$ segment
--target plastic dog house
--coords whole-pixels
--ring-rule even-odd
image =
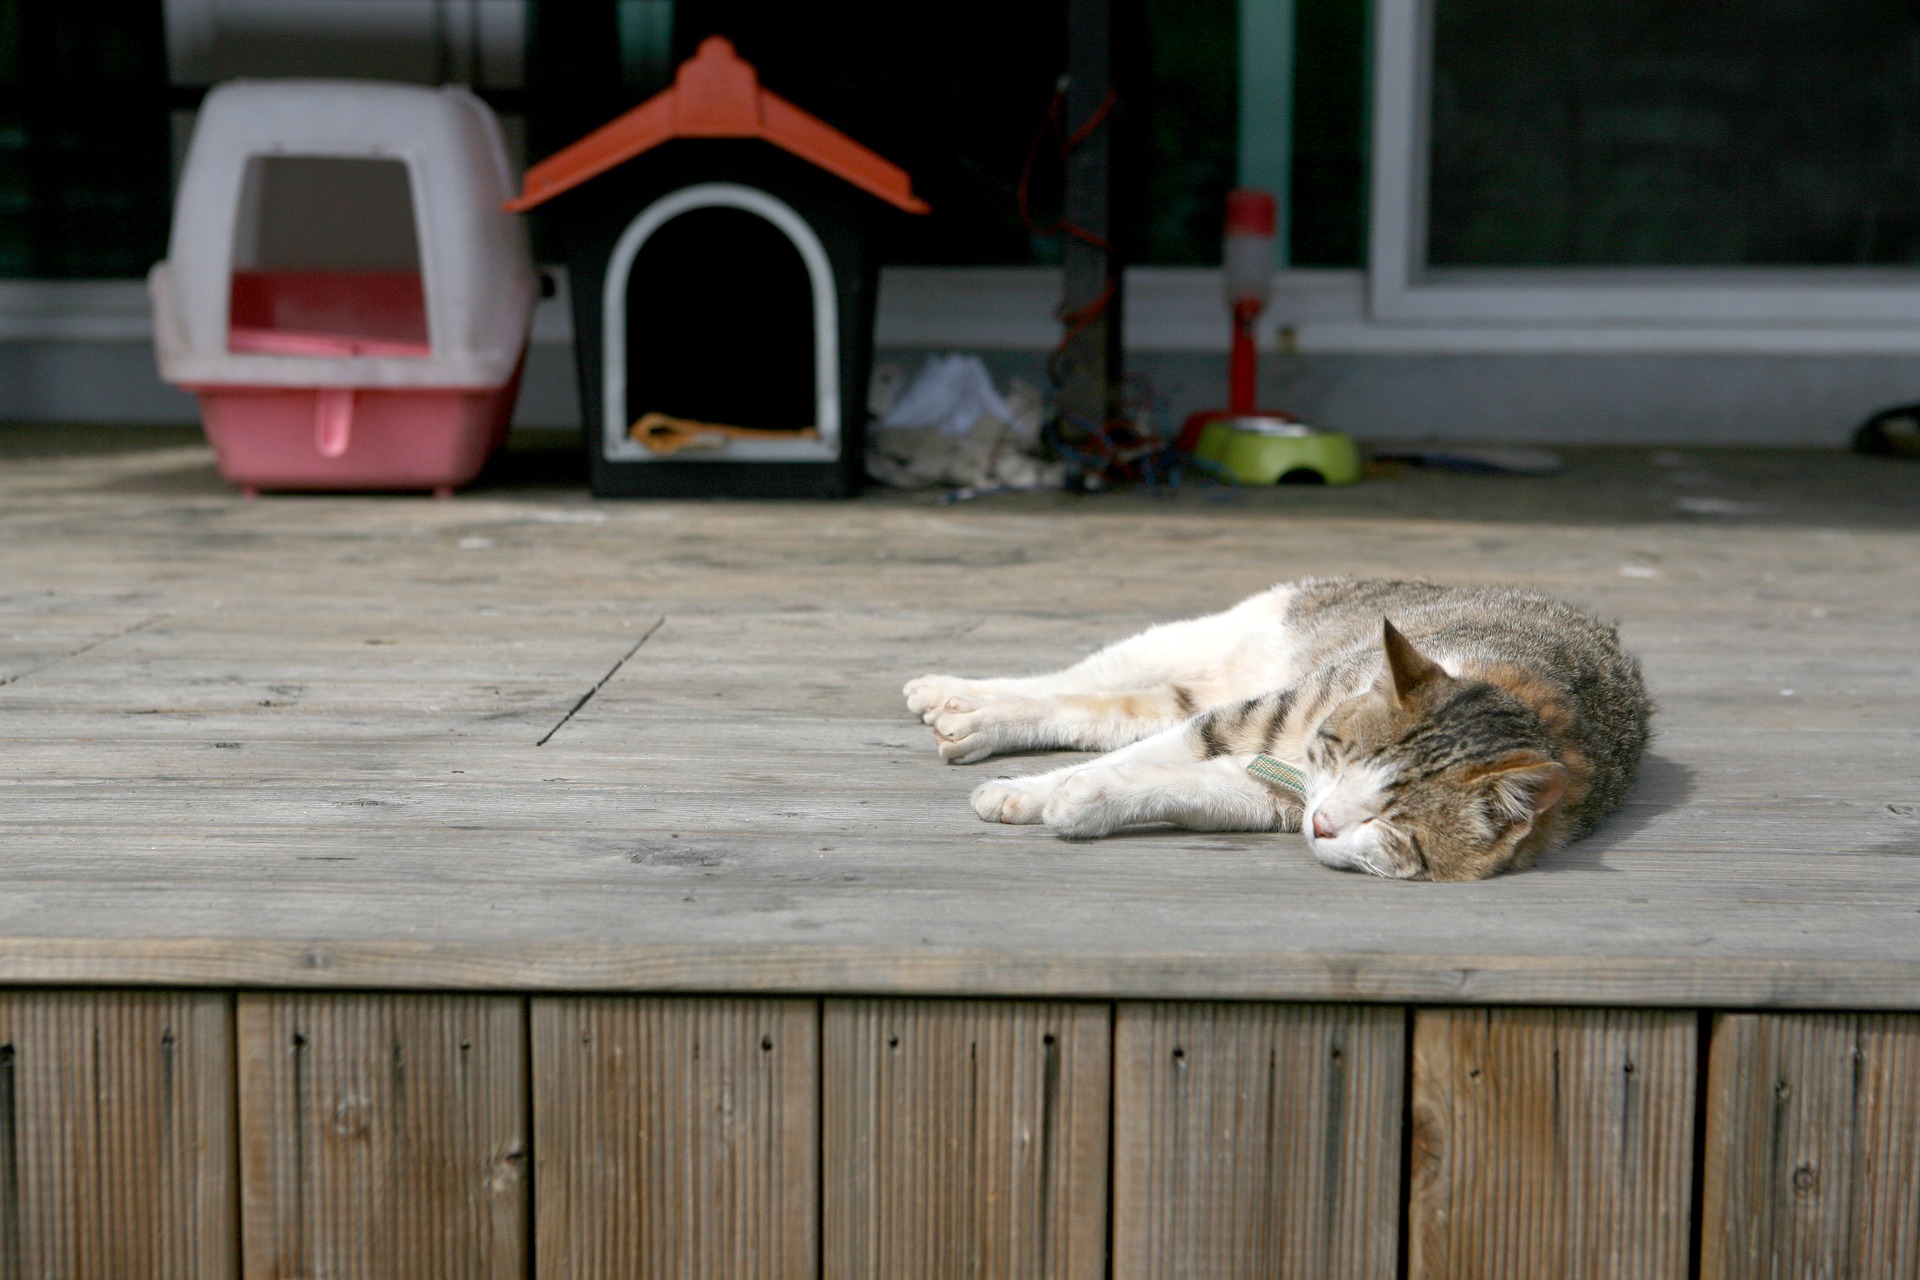
[[[246,489],[431,489],[442,495],[471,480],[506,436],[539,284],[520,223],[501,207],[514,188],[497,121],[486,106],[465,91],[362,82],[230,82],[205,99],[180,182],[167,259],[149,273],[158,362],[163,379],[198,393],[204,424],[224,476]]]
[[[566,228],[577,356],[593,490],[607,496],[843,496],[857,492],[863,478],[863,427],[877,275],[871,221],[884,207],[924,214],[905,171],[759,85],[756,70],[716,35],[678,69],[674,85],[528,170],[515,212],[547,204]],[[635,438],[634,425],[651,413],[723,427],[717,431],[683,431],[671,440],[702,445],[668,451]]]

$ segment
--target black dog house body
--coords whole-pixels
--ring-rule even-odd
[[[925,212],[903,171],[758,86],[752,68],[715,36],[681,67],[671,88],[530,170],[515,210],[548,202],[565,227],[577,359],[592,487],[601,496],[840,497],[857,493],[863,478],[863,429],[877,277],[871,234],[884,201],[908,212]],[[663,454],[631,437],[631,425],[650,412],[755,431],[717,448]]]

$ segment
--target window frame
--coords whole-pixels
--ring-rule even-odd
[[[1554,324],[1608,327],[1646,325],[1750,328],[1800,332],[1920,326],[1920,268],[1895,266],[1722,267],[1429,267],[1427,244],[1434,15],[1438,0],[1374,0],[1371,181],[1368,205],[1368,307],[1374,320],[1393,324],[1511,326]]]

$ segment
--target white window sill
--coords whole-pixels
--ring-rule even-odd
[[[1270,352],[1285,343],[1300,354],[1461,355],[1523,354],[1920,355],[1920,315],[1906,324],[1869,309],[1812,309],[1823,282],[1808,282],[1801,322],[1670,311],[1654,306],[1665,292],[1625,278],[1618,287],[1637,298],[1636,308],[1617,315],[1580,310],[1580,299],[1594,293],[1590,276],[1563,293],[1553,281],[1475,283],[1477,316],[1382,322],[1369,315],[1366,274],[1356,270],[1291,270],[1277,274],[1273,299],[1260,321],[1262,347]],[[889,268],[881,276],[875,344],[881,347],[1045,351],[1058,340],[1059,272],[1052,268],[916,268]],[[0,281],[0,342],[151,342],[152,326],[145,283],[137,280]],[[1217,270],[1143,267],[1127,272],[1125,342],[1130,351],[1224,355],[1229,335]],[[1753,281],[1732,286],[1737,296],[1766,300],[1758,315],[1794,305],[1804,286],[1780,273],[1757,273]],[[565,288],[541,303],[534,316],[533,343],[563,345],[572,340]],[[1920,288],[1885,279],[1874,286],[1900,295],[1899,307],[1920,302]]]

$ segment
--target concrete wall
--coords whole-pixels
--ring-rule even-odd
[[[1920,401],[1920,335],[1882,329],[1848,335],[1810,331],[1802,351],[1775,330],[1716,329],[1654,334],[1647,329],[1567,330],[1391,326],[1367,318],[1358,273],[1286,273],[1263,322],[1261,402],[1364,439],[1449,439],[1569,444],[1650,443],[1835,446],[1870,412],[1888,405]],[[137,282],[0,288],[0,421],[183,423],[197,419],[192,398],[160,383],[152,359],[144,288]],[[1000,380],[1016,375],[1044,387],[1045,351],[1059,330],[1052,316],[1058,277],[1046,270],[900,271],[883,274],[876,356],[913,370],[929,353],[977,350]],[[1130,370],[1149,378],[1175,418],[1225,401],[1226,316],[1212,272],[1130,272],[1126,316]],[[527,426],[576,426],[579,418],[564,281],[561,294],[540,304],[516,423]]]
[[[1894,404],[1920,402],[1920,358],[1887,355],[1776,357],[1716,355],[1376,355],[1347,353],[1263,357],[1260,403],[1366,440],[1435,440],[1561,444],[1640,444],[1841,446],[1868,413]],[[1226,403],[1225,358],[1184,352],[1133,352],[1128,370],[1148,377],[1178,419],[1193,410]],[[1014,375],[1044,386],[1044,354],[991,350],[982,355],[998,380]],[[920,348],[888,348],[877,355],[911,370],[930,352]]]

